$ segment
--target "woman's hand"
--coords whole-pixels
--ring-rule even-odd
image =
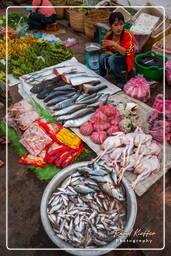
[[[106,54],[113,55],[114,53],[110,51],[105,51]]]
[[[112,40],[102,40],[102,47],[111,47],[116,48],[118,44]]]

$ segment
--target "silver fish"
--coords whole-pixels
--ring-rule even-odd
[[[78,110],[82,109],[82,108],[87,106],[85,105],[75,105],[77,104],[70,106],[64,109],[56,111],[53,113],[53,116],[59,116],[67,114],[73,113]]]
[[[76,102],[76,103],[80,103],[85,100],[91,99],[97,96],[97,93],[95,93],[90,95],[88,94],[84,94],[79,96]]]
[[[66,83],[70,83],[70,79],[75,77],[79,77],[84,75],[85,76],[89,76],[84,72],[78,72],[80,73],[76,73],[72,74],[73,73],[66,74],[62,74],[62,78]]]
[[[52,110],[54,111],[62,109],[70,106],[74,104],[76,99],[80,96],[79,95],[78,93],[76,94],[72,97],[56,104],[54,109]]]
[[[98,94],[100,95],[97,95],[96,97],[88,99],[84,99],[83,101],[79,102],[76,103],[78,104],[90,104],[88,103],[92,104],[90,103],[96,103],[99,99],[99,97],[100,99],[102,95]]]
[[[49,102],[45,105],[48,107],[50,107],[56,105],[56,104],[65,100],[69,98],[68,97],[63,95],[59,96],[55,98],[51,99],[53,100],[47,101]]]
[[[57,118],[57,121],[64,121],[78,118],[87,115],[85,114],[93,113],[95,111],[94,108],[90,108],[86,109],[88,108],[84,108],[82,109],[70,114],[61,116]]]
[[[91,83],[89,82],[93,83],[99,81],[100,81],[99,77],[91,76],[81,76],[79,77],[74,77],[70,79],[71,84],[74,86],[83,85],[81,84],[87,83]]]
[[[84,84],[83,87],[84,92],[87,93],[91,93],[98,92],[102,90],[107,88],[107,86],[102,84],[101,84],[94,86],[90,84]]]
[[[85,116],[74,120],[69,120],[65,122],[64,127],[71,127],[76,128],[81,126],[81,125],[89,120],[91,119],[89,118],[91,118],[93,114],[89,114]]]

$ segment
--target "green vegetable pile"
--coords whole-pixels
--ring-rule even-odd
[[[14,76],[18,78],[22,75],[37,71],[42,69],[62,62],[71,58],[73,55],[70,49],[67,48],[63,43],[59,42],[57,42],[53,44],[47,41],[45,41],[41,39],[39,39],[37,43],[33,44],[32,48],[26,49],[25,50],[25,55],[24,57],[16,55],[16,54],[10,56],[8,61],[9,65],[8,67],[9,67],[8,73],[12,73]],[[44,58],[38,58],[38,56],[42,56]]]
[[[6,68],[5,65],[3,65],[0,61],[0,80],[4,81],[5,83],[6,79],[6,71],[5,73]]]
[[[21,17],[23,17],[23,23],[27,23],[28,22],[28,18],[27,17],[20,13],[11,13],[13,14],[9,14],[8,17],[8,26],[15,30],[16,30],[17,25]],[[4,26],[6,25],[6,16],[0,16],[0,27],[1,25]]]

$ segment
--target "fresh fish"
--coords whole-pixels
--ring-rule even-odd
[[[77,102],[77,104],[86,104],[95,103],[100,99],[102,95],[100,94],[96,96],[96,97],[88,99],[82,100],[81,102]]]
[[[42,77],[35,79],[33,79],[27,83],[31,84],[29,85],[35,85],[45,80],[45,78],[41,76]],[[52,74],[48,76],[48,79],[51,79],[55,77],[55,76],[56,75]]]
[[[48,86],[50,87],[45,87],[41,92],[36,95],[37,98],[39,99],[43,99],[48,96],[48,95],[52,90],[53,92],[53,89],[57,86]]]
[[[64,109],[57,111],[56,110],[53,114],[53,116],[59,116],[72,113],[83,108],[84,107],[86,107],[86,105],[80,105],[82,104],[76,105],[77,104],[70,106]]]
[[[45,82],[44,81],[42,82],[38,85],[37,86],[33,86],[30,90],[31,93],[37,94],[41,92],[46,86]]]
[[[89,95],[85,94],[80,96],[77,100],[76,103],[80,103],[85,100],[92,99],[97,96],[97,93],[93,93],[95,94]]]
[[[72,97],[56,104],[54,109],[52,110],[54,111],[62,109],[70,106],[74,104],[76,99],[79,97],[79,93],[76,94]]]
[[[74,120],[69,120],[65,122],[64,127],[67,127],[65,128],[70,127],[77,128],[81,126],[81,125],[89,120],[90,120],[90,119],[92,116],[92,114],[89,114],[85,116]]]
[[[85,75],[86,76],[88,75],[84,72],[78,72],[80,73],[76,73],[72,74],[73,73],[66,74],[62,74],[62,78],[66,83],[70,83],[70,79],[74,77],[79,77]]]
[[[108,99],[110,95],[111,94],[102,94],[102,96],[100,98],[100,101],[93,103],[88,105],[87,104],[87,108],[91,107],[89,108],[94,107],[99,107],[100,103],[101,100],[102,102],[103,101],[104,106],[106,104],[107,104]]]
[[[55,98],[51,99],[53,100],[47,101],[49,102],[45,105],[48,107],[56,105],[56,104],[65,100],[68,99],[68,96],[60,95],[62,96],[59,96]]]
[[[53,69],[53,71],[56,75],[60,75],[68,73],[74,73],[78,71],[77,68],[76,68],[72,66],[64,66],[66,67],[61,67]]]
[[[90,84],[85,84],[84,86],[83,84],[83,89],[85,93],[92,93],[100,91],[107,88],[107,86],[102,84],[94,86]]]
[[[89,82],[93,83],[98,81],[98,82],[100,81],[99,77],[91,76],[82,76],[78,77],[74,77],[70,79],[71,84],[74,86],[83,85],[81,84],[87,83],[91,83]]]
[[[54,90],[50,93],[48,95],[44,101],[45,102],[47,102],[52,99],[59,95],[64,95],[70,92],[75,92],[77,91],[73,88],[67,85],[68,86],[64,86],[60,87],[54,89],[56,90]]]
[[[54,91],[48,95],[44,100],[45,104],[46,103],[57,97],[62,95],[63,96],[67,96],[68,92],[64,91],[56,91],[58,92]],[[49,96],[50,95],[52,96]]]
[[[55,89],[55,92],[60,91],[69,91],[67,92],[72,91],[76,91],[75,88],[74,88],[70,85],[66,85],[58,87]]]
[[[95,109],[93,108],[84,108],[82,109],[77,111],[71,114],[65,115],[63,115],[57,118],[57,121],[64,121],[78,118],[87,115],[85,114],[93,113]]]

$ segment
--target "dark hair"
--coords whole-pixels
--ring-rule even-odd
[[[122,13],[120,12],[115,12],[111,13],[111,14],[109,18],[109,23],[112,27],[112,25],[115,21],[116,20],[122,21],[125,22],[124,19],[124,17]]]

